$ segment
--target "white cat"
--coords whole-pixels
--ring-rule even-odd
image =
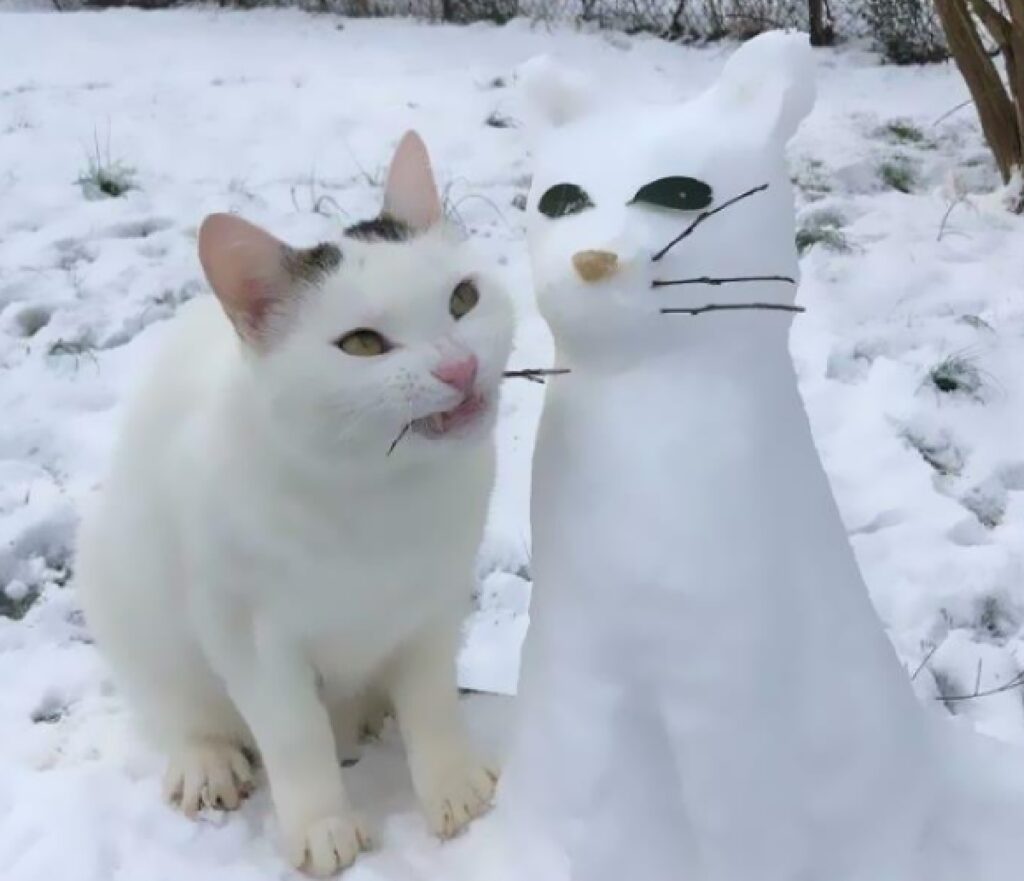
[[[346,794],[336,753],[346,756],[368,716],[393,707],[403,736],[416,792],[433,831],[450,837],[490,804],[496,775],[475,758],[458,718],[454,662],[461,622],[470,601],[475,557],[494,476],[493,424],[501,376],[511,347],[512,308],[489,269],[445,224],[426,149],[417,135],[408,133],[393,156],[381,217],[350,228],[341,242],[298,251],[234,215],[212,215],[199,229],[199,256],[215,295],[185,306],[154,371],[131,409],[101,502],[80,533],[77,583],[87,620],[143,725],[170,756],[166,794],[189,815],[204,807],[234,808],[253,783],[245,748],[256,747],[265,767],[290,861],[314,875],[328,875],[351,863],[370,841]]]

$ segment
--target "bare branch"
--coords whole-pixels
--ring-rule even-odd
[[[941,644],[937,642],[930,650],[921,661],[910,678],[912,682],[915,681],[918,676],[923,670],[938,650]]]
[[[1021,672],[1010,681],[1000,686],[985,690],[978,690],[976,686],[974,693],[962,695],[943,696],[936,698],[946,703],[967,701],[985,697],[991,696],[1024,686],[1024,672]]]
[[[986,0],[970,0],[971,6],[975,14],[989,32],[1001,49],[1009,43],[1011,36],[1011,23],[1003,14]]]

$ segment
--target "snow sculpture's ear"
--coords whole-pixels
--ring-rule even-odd
[[[201,225],[198,235],[198,253],[205,275],[227,316],[244,342],[259,351],[268,348],[281,328],[281,320],[290,314],[297,300],[297,292],[305,284],[311,283],[341,262],[341,253],[335,245],[324,244],[305,250],[293,249],[262,229],[235,215],[219,213],[208,216]]]
[[[403,137],[397,147],[390,166],[384,193],[383,213],[405,224],[418,232],[424,231],[440,221],[443,212],[427,149],[421,137],[414,131],[409,131]]]
[[[546,54],[529,59],[520,66],[516,74],[531,115],[543,125],[556,127],[564,125],[587,114],[596,105],[596,91],[591,80],[580,71],[564,66]]]
[[[759,35],[742,46],[731,56],[715,88],[716,95],[734,112],[742,114],[747,122],[770,137],[784,143],[794,134],[798,125],[810,111],[815,101],[814,66],[808,35],[797,32],[772,31]]]

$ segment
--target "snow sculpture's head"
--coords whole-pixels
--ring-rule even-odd
[[[528,203],[528,240],[539,305],[554,334],[559,350],[574,359],[606,351],[639,355],[678,335],[680,323],[722,322],[741,313],[788,325],[785,307],[793,307],[797,271],[793,202],[784,160],[784,146],[814,102],[812,67],[806,35],[774,33],[752,40],[733,54],[718,82],[687,104],[604,108],[583,77],[543,57],[528,62],[520,73],[527,95],[546,123],[535,146],[533,183]],[[783,311],[736,312],[720,308],[757,302],[783,307]],[[662,309],[703,309],[693,314],[665,314]],[[712,283],[700,280],[738,279]]]

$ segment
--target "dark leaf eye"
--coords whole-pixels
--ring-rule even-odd
[[[587,193],[577,185],[569,183],[561,183],[551,187],[542,195],[538,203],[538,210],[547,217],[555,218],[576,214],[595,206]]]
[[[629,204],[643,203],[668,209],[690,211],[704,209],[713,202],[713,191],[709,185],[697,179],[683,176],[672,176],[653,181],[641,187]]]
[[[450,313],[454,319],[458,320],[473,310],[479,301],[479,293],[475,284],[469,280],[464,280],[456,286],[450,298],[449,309]]]
[[[335,345],[350,355],[358,357],[370,357],[382,355],[390,351],[392,347],[384,337],[374,330],[361,328],[349,332],[337,340]]]

